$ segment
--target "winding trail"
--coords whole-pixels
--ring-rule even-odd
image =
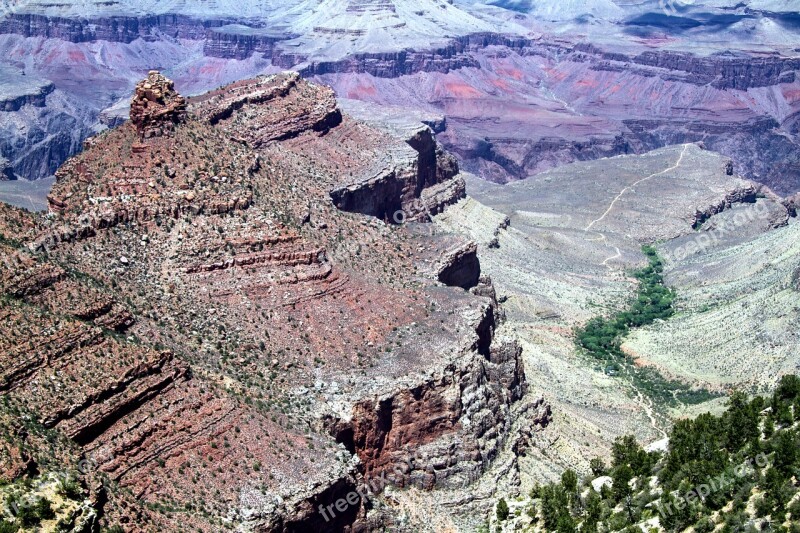
[[[684,144],[683,149],[676,164],[668,168],[638,180],[632,184],[625,187],[613,200],[601,217],[592,221],[583,231],[590,231],[594,225],[603,220],[607,217],[624,194],[638,185],[655,177],[663,175],[680,167],[690,144]]]
[[[607,267],[608,268],[612,268],[607,264],[611,261],[620,258],[622,255],[621,251],[619,247],[615,246],[615,251],[616,251],[615,255],[612,256],[606,259],[601,263],[602,265]]]
[[[632,378],[629,385],[635,396],[635,400],[642,408],[649,421],[652,428],[664,438],[668,438],[669,436],[667,432],[659,425],[658,418],[656,417],[654,405],[652,399],[643,394],[633,383]],[[628,368],[627,373],[629,378],[631,378],[631,370]]]
[[[608,238],[604,233],[592,229],[595,225],[604,220],[614,209],[618,201],[628,192],[640,184],[656,177],[661,176],[677,169],[681,166],[689,146],[689,144],[684,144],[682,151],[676,163],[670,167],[640,179],[622,189],[614,198],[603,214],[598,218],[590,222],[583,230],[587,233],[594,233],[598,238],[586,239],[591,242],[608,242]],[[659,434],[666,438],[669,436],[659,423],[652,400],[634,385],[631,378],[630,386],[634,394],[634,399],[641,407],[647,417],[652,428]],[[601,264],[611,271],[615,270],[613,266],[609,265],[610,262],[622,257],[622,252],[618,246],[614,246],[615,254],[605,259]]]
[[[602,215],[598,218],[590,222],[583,230],[588,233],[591,232],[599,237],[595,239],[588,239],[592,242],[609,241],[604,233],[592,229],[596,224],[604,220],[613,210],[616,204],[626,193],[642,183],[654,178],[668,173],[680,167],[690,144],[684,144],[682,151],[677,161],[673,166],[640,179],[622,189],[616,196]],[[619,247],[614,246],[615,254],[605,259],[601,264],[611,271],[616,270],[608,263],[623,256]]]

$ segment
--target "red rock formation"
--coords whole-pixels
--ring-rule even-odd
[[[465,191],[453,159],[441,150],[427,127],[400,121],[385,129],[338,113],[329,91],[287,74],[237,84],[191,102],[184,123],[166,113],[169,135],[155,135],[142,142],[140,125],[131,122],[97,137],[57,172],[49,218],[17,215],[0,216],[0,230],[11,225],[22,240],[1,245],[0,322],[0,386],[15,402],[29,407],[38,423],[73,441],[72,453],[88,454],[108,479],[105,519],[131,530],[216,530],[222,518],[246,529],[340,531],[359,527],[364,517],[360,502],[328,524],[317,510],[344,496],[365,477],[416,461],[396,482],[425,488],[474,481],[511,438],[511,411],[526,389],[519,350],[512,341],[493,339],[502,315],[488,280],[481,281],[475,247],[452,236],[426,235],[361,214],[343,212],[330,202],[331,192],[349,181],[356,197],[373,199],[384,212],[395,206],[423,220]],[[390,179],[368,194],[368,177],[376,162]],[[186,514],[159,512],[165,508],[191,509]],[[25,460],[16,457],[13,472],[21,472]],[[424,454],[415,459],[411,451],[419,445]]]
[[[131,104],[130,119],[143,139],[160,136],[171,132],[176,124],[182,122],[185,118],[187,101],[175,91],[173,82],[156,71],[150,71],[148,78],[137,84]]]
[[[219,124],[230,132],[231,138],[257,148],[271,141],[288,139],[308,131],[324,133],[339,124],[342,119],[333,91],[329,88],[302,81],[297,73],[286,73],[276,77],[242,81],[222,89],[192,100],[197,109],[198,114],[212,125]],[[239,113],[246,108],[247,113]]]

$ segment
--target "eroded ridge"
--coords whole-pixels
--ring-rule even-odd
[[[384,221],[395,207],[422,221],[464,193],[455,160],[440,148],[427,125],[369,123],[340,113],[328,90],[289,74],[241,82],[191,102],[183,116],[158,135],[144,135],[134,121],[89,140],[83,152],[62,166],[50,197],[51,214],[42,217],[5,207],[0,212],[3,263],[0,326],[4,332],[2,390],[12,406],[27,406],[38,425],[65,438],[64,455],[90,458],[95,472],[80,479],[98,495],[93,501],[104,522],[135,530],[218,530],[225,525],[268,531],[351,531],[368,523],[368,505],[361,500],[326,521],[318,512],[372,477],[411,464],[393,484],[424,489],[469,486],[508,447],[521,438],[511,422],[511,411],[528,395],[518,344],[502,332],[504,317],[490,280],[482,275],[475,245],[431,227]],[[9,451],[15,479],[30,465],[47,471],[48,447],[36,444],[24,458]],[[345,182],[354,194],[384,208],[341,210],[330,200]],[[375,156],[386,167],[392,187],[375,187],[360,179]],[[545,403],[530,401],[542,413],[528,432],[546,427],[550,415]]]

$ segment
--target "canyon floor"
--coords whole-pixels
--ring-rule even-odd
[[[717,412],[724,403],[723,397],[698,405],[662,405],[623,376],[609,376],[605,367],[576,349],[573,330],[593,317],[624,310],[636,292],[632,271],[647,264],[641,245],[655,243],[666,262],[666,283],[677,290],[677,315],[635,332],[623,346],[639,365],[653,366],[664,376],[725,393],[734,388],[756,393],[770,391],[776,376],[800,369],[800,344],[796,334],[800,311],[797,302],[800,259],[796,246],[799,226],[779,197],[763,193],[758,185],[731,175],[730,160],[691,144],[660,149],[642,156],[626,156],[566,166],[520,182],[499,187],[473,177],[467,180],[469,197],[436,217],[436,224],[478,242],[483,271],[492,278],[508,318],[508,326],[522,342],[526,376],[533,389],[543,394],[553,408],[553,422],[538,436],[537,445],[519,459],[519,488],[524,493],[535,484],[556,479],[568,467],[587,474],[591,457],[607,457],[614,437],[633,433],[645,446],[660,441],[674,419],[709,410]]]

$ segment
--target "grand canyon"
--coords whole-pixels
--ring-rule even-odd
[[[787,451],[800,447],[800,255],[800,3],[780,0],[636,1],[421,0],[5,1],[0,12],[0,531],[347,531],[796,531],[800,526],[800,458]],[[717,501],[710,491],[686,513],[664,512],[677,496],[744,461],[751,465],[741,489]]]

